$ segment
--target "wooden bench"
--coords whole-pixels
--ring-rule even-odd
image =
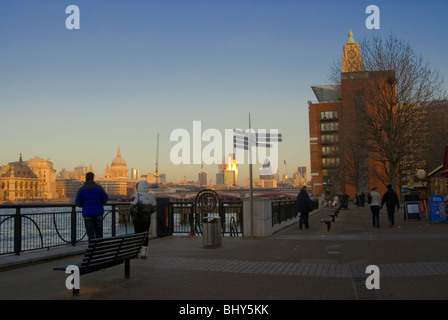
[[[321,222],[325,223],[327,227],[327,232],[329,232],[331,228],[332,219],[328,218],[324,219],[321,219]]]
[[[74,265],[78,267],[80,276],[86,274],[101,270],[121,264],[124,262],[125,272],[125,278],[130,279],[130,259],[133,259],[137,257],[145,240],[148,236],[148,232],[131,234],[105,238],[93,239],[89,245],[82,261]],[[65,271],[68,265],[54,268],[56,270]],[[73,295],[79,295],[79,289],[73,288]]]

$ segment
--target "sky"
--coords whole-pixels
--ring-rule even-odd
[[[75,0],[0,0],[0,166],[18,160],[21,153],[24,160],[36,157],[50,160],[58,173],[61,169],[72,170],[78,165],[92,166],[96,175],[102,177],[107,164],[111,164],[119,148],[128,168],[138,168],[141,174],[155,171],[157,139],[159,133],[159,172],[167,174],[168,181],[197,180],[200,164],[184,164],[174,165],[170,152],[180,141],[171,141],[170,136],[176,129],[186,129],[193,141],[193,122],[200,121],[202,132],[216,128],[223,136],[226,129],[248,129],[249,113],[253,130],[277,130],[283,135],[278,147],[279,174],[291,175],[300,166],[309,166],[308,100],[317,101],[310,86],[330,83],[329,77],[332,65],[339,60],[351,28],[356,42],[376,36],[385,37],[391,34],[405,41],[448,81],[448,18],[448,2],[440,0],[412,1],[343,0],[339,1],[259,0],[97,0],[93,1]],[[370,15],[365,9],[370,5],[376,5],[380,11],[380,29],[368,29],[365,24]],[[79,7],[79,29],[68,29],[65,24],[73,12],[65,13],[69,4]],[[218,168],[216,164],[202,166],[214,184]],[[243,186],[248,174],[248,164],[239,165],[239,184]],[[253,176],[258,177],[258,167],[265,159],[257,159]],[[202,150],[211,142],[201,141],[198,150]]]

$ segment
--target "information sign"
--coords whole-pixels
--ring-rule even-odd
[[[437,221],[443,221],[447,222],[446,210],[444,197],[439,195],[435,195],[430,197],[430,217],[431,223]]]
[[[409,219],[415,219],[420,220],[420,208],[419,201],[408,201],[410,202],[405,202],[405,210],[406,218]]]

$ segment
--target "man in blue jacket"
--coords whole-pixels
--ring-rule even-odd
[[[102,187],[94,182],[94,173],[89,171],[86,175],[86,181],[78,190],[75,202],[78,207],[82,207],[82,215],[83,215],[89,243],[95,238],[103,238],[103,223],[104,205],[108,200],[108,196]]]

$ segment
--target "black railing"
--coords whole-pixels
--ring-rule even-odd
[[[24,252],[67,245],[75,246],[80,243],[86,243],[87,239],[84,222],[82,216],[81,209],[73,204],[12,204],[10,205],[0,205],[0,255],[11,254],[17,255]],[[192,201],[181,201],[170,199],[158,212],[159,216],[157,220],[167,230],[164,235],[181,234],[201,235],[204,216],[215,216],[221,218],[222,230],[223,235],[236,236],[243,236],[243,202],[239,200],[228,200],[222,201],[210,212],[205,214],[196,208]],[[105,237],[134,233],[133,225],[129,219],[129,202],[110,202],[105,205],[103,225]],[[295,210],[295,200],[272,200],[272,225],[281,223],[297,216],[297,210]]]
[[[13,204],[9,205],[0,205],[0,255],[14,253],[18,255],[23,252],[66,245],[76,246],[76,244],[87,241],[84,223],[82,216],[81,209],[72,204]],[[133,225],[129,223],[129,218],[127,214],[129,207],[129,203],[118,202],[114,202],[106,204],[103,224],[104,230],[104,236],[114,236],[122,234],[133,233]]]
[[[0,255],[15,253],[17,255],[24,252],[67,245],[75,246],[80,243],[88,242],[81,210],[73,204],[12,204],[10,205],[0,205]],[[162,223],[168,223],[169,232],[166,234],[201,234],[203,215],[197,214],[193,202],[177,201],[169,201],[168,206],[168,220],[158,219]],[[110,202],[105,205],[105,211],[103,223],[105,237],[134,233],[134,229],[129,217],[129,202]],[[209,213],[210,216],[220,216],[224,234],[237,235],[242,235],[242,201],[231,201],[222,203]]]
[[[273,200],[272,203],[272,226],[282,223],[297,217],[298,216],[298,212],[296,208],[296,200]]]
[[[205,214],[199,210],[198,211],[193,201],[171,201],[169,205],[169,213],[172,218],[173,224],[173,233],[180,234],[200,235],[202,232],[202,228],[203,218],[207,216],[215,216],[221,218],[222,230],[222,234],[228,234],[231,236],[236,236],[243,235],[243,206],[242,201],[237,200],[235,201],[221,201],[212,211]]]

